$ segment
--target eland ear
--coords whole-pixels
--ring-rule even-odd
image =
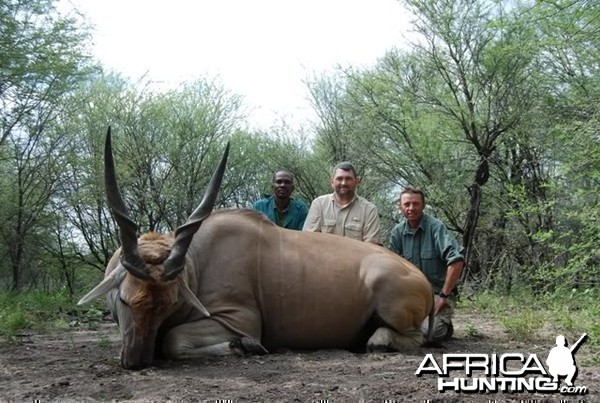
[[[78,301],[77,305],[82,305],[87,303],[93,300],[106,294],[113,289],[119,287],[125,276],[127,272],[125,268],[121,264],[95,287],[83,297]]]
[[[186,281],[180,276],[178,276],[178,280],[179,290],[181,293],[183,300],[198,310],[207,317],[210,317],[210,315],[206,308],[203,305],[189,287]]]

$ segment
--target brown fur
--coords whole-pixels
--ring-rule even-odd
[[[139,239],[138,248],[140,255],[147,265],[157,265],[163,262],[169,256],[174,240],[172,234],[162,234],[154,232],[150,232],[142,235]]]
[[[174,239],[172,234],[147,233],[139,237],[138,250],[152,278],[144,281],[127,274],[120,285],[109,297],[109,305],[113,314],[122,312],[120,324],[124,333],[123,365],[128,368],[138,368],[149,364],[153,357],[148,355],[156,342],[166,357],[173,359],[193,358],[206,354],[234,354],[229,342],[245,337],[272,349],[284,347],[304,349],[364,347],[397,351],[421,344],[420,324],[433,308],[432,290],[428,281],[418,269],[397,255],[379,246],[329,234],[293,231],[279,228],[261,213],[248,209],[214,211],[201,225],[188,250],[185,269],[176,280],[164,281],[162,264],[169,255]],[[211,314],[208,318],[182,299],[182,289],[178,283],[183,281],[205,309]],[[118,252],[107,268],[107,274],[119,265]],[[381,326],[373,336],[373,325]],[[129,330],[132,319],[136,330]],[[131,309],[131,319],[124,313]]]
[[[211,216],[217,216],[223,214],[231,215],[232,214],[238,215],[242,217],[246,217],[257,222],[274,226],[276,226],[276,224],[269,220],[265,215],[258,211],[252,209],[246,208],[235,209],[233,208],[229,208],[225,209],[216,210],[211,213]]]

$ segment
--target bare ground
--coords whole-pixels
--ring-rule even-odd
[[[120,341],[116,325],[108,322],[99,324],[95,330],[82,330],[81,325],[61,333],[42,334],[24,333],[15,344],[0,341],[0,401],[204,401],[237,401],[248,402],[299,401],[420,401],[475,402],[568,401],[600,402],[600,367],[592,361],[590,349],[583,345],[576,355],[579,371],[575,385],[586,385],[588,393],[581,396],[566,396],[558,394],[509,393],[473,394],[437,391],[437,375],[414,376],[425,354],[432,353],[439,358],[444,353],[486,353],[520,352],[526,355],[536,353],[543,361],[554,344],[555,333],[549,332],[532,342],[511,342],[499,325],[490,319],[485,320],[473,314],[458,312],[455,321],[455,336],[445,344],[446,349],[426,349],[410,355],[397,353],[357,354],[339,350],[308,352],[287,352],[262,356],[211,358],[177,362],[169,361],[157,362],[155,366],[139,371],[124,370],[119,365]],[[575,340],[567,334],[568,341]]]

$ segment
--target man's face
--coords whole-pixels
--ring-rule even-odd
[[[281,171],[276,173],[272,185],[273,194],[278,198],[283,199],[291,198],[290,197],[294,189],[293,179],[290,173]]]
[[[355,176],[351,171],[346,171],[341,169],[337,169],[331,181],[332,188],[337,195],[343,197],[353,196],[356,188],[360,182],[360,178]]]
[[[410,221],[414,221],[420,219],[423,213],[424,205],[421,194],[410,193],[406,193],[401,196],[400,203],[400,209],[403,215]]]

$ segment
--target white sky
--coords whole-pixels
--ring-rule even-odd
[[[308,90],[302,80],[333,70],[336,65],[370,66],[392,46],[402,46],[408,27],[408,18],[397,0],[82,0],[62,0],[62,4],[73,4],[86,15],[95,27],[94,54],[104,66],[133,79],[139,78],[146,73],[151,80],[171,85],[201,77],[216,78],[231,92],[243,96],[245,105],[250,109],[249,120],[251,127],[267,129],[282,119],[295,128],[305,120],[313,118],[308,100]]]

